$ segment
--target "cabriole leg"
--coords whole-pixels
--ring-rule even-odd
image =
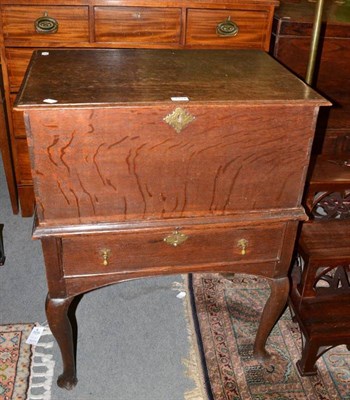
[[[63,373],[58,378],[57,383],[59,387],[70,390],[77,384],[74,347],[73,335],[71,322],[68,316],[68,311],[74,297],[62,299],[52,299],[48,294],[46,302],[46,314],[50,328],[59,346],[61,353],[63,365]]]
[[[267,339],[270,333],[285,307],[287,302],[289,290],[289,280],[287,276],[283,278],[275,279],[269,279],[268,281],[270,286],[271,292],[270,296],[265,305],[261,318],[255,341],[254,346],[254,356],[261,360],[265,360],[269,358],[269,355],[266,351],[265,347]]]

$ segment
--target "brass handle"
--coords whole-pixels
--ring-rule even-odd
[[[167,236],[163,239],[165,243],[174,247],[176,247],[180,245],[185,242],[188,238],[188,236],[183,233],[179,231],[179,228],[176,228],[171,234]]]
[[[103,249],[101,250],[102,260],[102,265],[104,266],[108,266],[109,264],[109,259],[111,251],[108,249]]]
[[[248,241],[245,239],[241,239],[237,242],[237,246],[241,249],[241,255],[246,255],[246,251],[248,246]]]
[[[235,36],[238,34],[239,28],[237,24],[235,22],[231,21],[231,17],[229,16],[226,20],[222,22],[217,25],[216,30],[217,35],[225,37],[230,37]]]
[[[52,34],[57,32],[58,30],[58,26],[59,26],[58,22],[55,18],[49,17],[47,12],[44,12],[44,15],[35,20],[34,25],[35,29],[37,33],[46,34]]]

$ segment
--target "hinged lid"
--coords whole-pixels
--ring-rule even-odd
[[[168,103],[179,97],[184,101],[211,103],[219,102],[250,103],[301,103],[310,102],[322,105],[329,103],[266,53],[256,50],[167,50],[120,49],[122,50],[65,50],[35,51],[16,104],[19,109],[36,107],[117,106]]]

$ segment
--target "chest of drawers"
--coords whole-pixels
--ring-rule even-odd
[[[254,347],[255,356],[266,358],[265,342],[286,301],[289,286],[287,278],[298,222],[304,219],[304,212],[300,204],[319,105],[329,104],[261,50],[121,50],[63,50],[35,52],[15,108],[24,113],[27,131],[37,210],[35,237],[42,240],[49,289],[47,312],[49,323],[62,351],[64,371],[58,382],[60,386],[71,388],[76,383],[71,330],[67,312],[73,298],[78,294],[113,283],[146,276],[206,271],[225,272],[240,272],[265,276],[271,284],[271,295],[264,309]]]
[[[2,0],[0,6],[0,40],[2,51],[3,68],[10,126],[12,149],[21,211],[23,216],[32,216],[34,203],[33,190],[26,136],[21,113],[13,111],[13,103],[20,86],[32,52],[36,48],[60,48],[64,47],[79,48],[169,48],[177,49],[186,48],[247,48],[268,50],[269,46],[274,8],[278,0],[208,0],[204,1],[192,0],[151,0],[146,2],[142,0],[50,0],[32,1],[18,0],[14,1]]]

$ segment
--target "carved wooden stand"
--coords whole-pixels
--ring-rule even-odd
[[[293,311],[295,320],[299,323],[302,333],[303,345],[302,356],[297,365],[301,375],[312,375],[317,373],[316,362],[319,357],[332,347],[345,344],[350,348],[350,231],[349,219],[350,191],[350,167],[346,158],[338,158],[326,156],[319,156],[316,160],[312,175],[308,187],[306,199],[306,204],[312,220],[303,224],[298,246],[299,261],[293,268],[292,288],[289,303]]]
[[[350,349],[350,287],[349,283],[350,275],[350,227],[342,221],[332,221],[325,223],[304,223],[298,248],[302,262],[293,268],[293,279],[290,303],[295,319],[299,324],[302,332],[303,344],[302,358],[298,361],[297,366],[301,375],[312,375],[317,373],[315,363],[322,354],[333,347],[344,344]]]

